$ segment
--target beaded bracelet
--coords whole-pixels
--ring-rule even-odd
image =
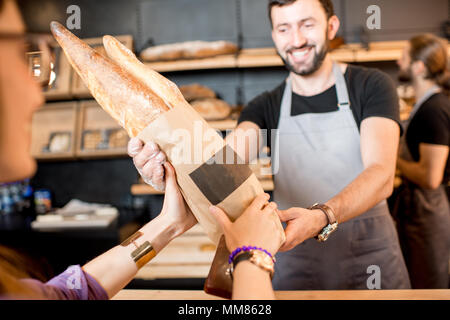
[[[270,256],[270,257],[275,264],[275,259],[268,251],[259,247],[253,246],[243,246],[235,249],[229,256],[228,263],[231,264],[232,264],[234,259],[238,253],[248,251],[254,250],[258,250],[263,252]]]

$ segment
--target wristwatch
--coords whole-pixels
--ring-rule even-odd
[[[246,251],[240,254],[235,257],[232,264],[227,272],[233,278],[233,272],[239,262],[247,260],[264,270],[269,272],[271,278],[273,277],[274,271],[274,262],[270,256],[263,252],[258,250],[249,250],[251,251]]]
[[[328,223],[315,238],[317,241],[322,242],[326,241],[333,232],[337,230],[338,224],[333,211],[330,207],[324,204],[319,204],[317,203],[307,209],[312,210],[318,209],[320,210],[325,214],[328,220]]]

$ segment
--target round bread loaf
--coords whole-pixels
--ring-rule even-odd
[[[196,83],[188,85],[182,86],[179,88],[185,99],[189,102],[200,99],[211,98],[216,98],[216,95],[214,91],[209,88],[205,86],[203,86],[197,83]]]
[[[231,111],[231,106],[226,102],[222,100],[213,98],[209,98],[205,99],[202,99],[191,102],[191,106],[207,121],[216,120],[221,120],[226,118],[230,115]]]

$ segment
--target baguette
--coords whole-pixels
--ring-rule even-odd
[[[134,54],[118,40],[111,36],[107,35],[103,37],[103,42],[107,55],[118,65],[142,83],[148,87],[164,100],[168,105],[173,106],[182,105],[187,103],[177,86],[172,82],[155,71],[148,67],[138,60]]]
[[[171,109],[169,105],[149,87],[139,81],[134,77],[126,72],[118,65],[97,52],[74,35],[58,22],[51,22],[51,30],[55,38],[64,51],[68,59],[71,64],[102,108],[112,116],[127,132],[130,137],[134,137],[163,113]]]
[[[160,45],[147,48],[141,52],[141,59],[151,62],[160,61],[170,61],[182,59],[198,59],[227,54],[232,54],[237,52],[238,48],[234,43],[226,41],[186,41],[188,42],[183,42]]]

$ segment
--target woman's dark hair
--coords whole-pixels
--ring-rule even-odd
[[[268,5],[268,14],[270,21],[272,27],[272,22],[271,11],[274,6],[283,6],[291,4],[297,1],[298,0],[269,0]],[[327,18],[328,19],[334,15],[334,9],[333,4],[331,0],[318,0],[322,6],[326,14]]]
[[[447,95],[450,95],[450,73],[448,69],[447,41],[431,34],[422,34],[414,37],[409,40],[410,48],[410,56],[413,61],[422,61],[427,70],[426,79],[434,80],[442,89]]]

